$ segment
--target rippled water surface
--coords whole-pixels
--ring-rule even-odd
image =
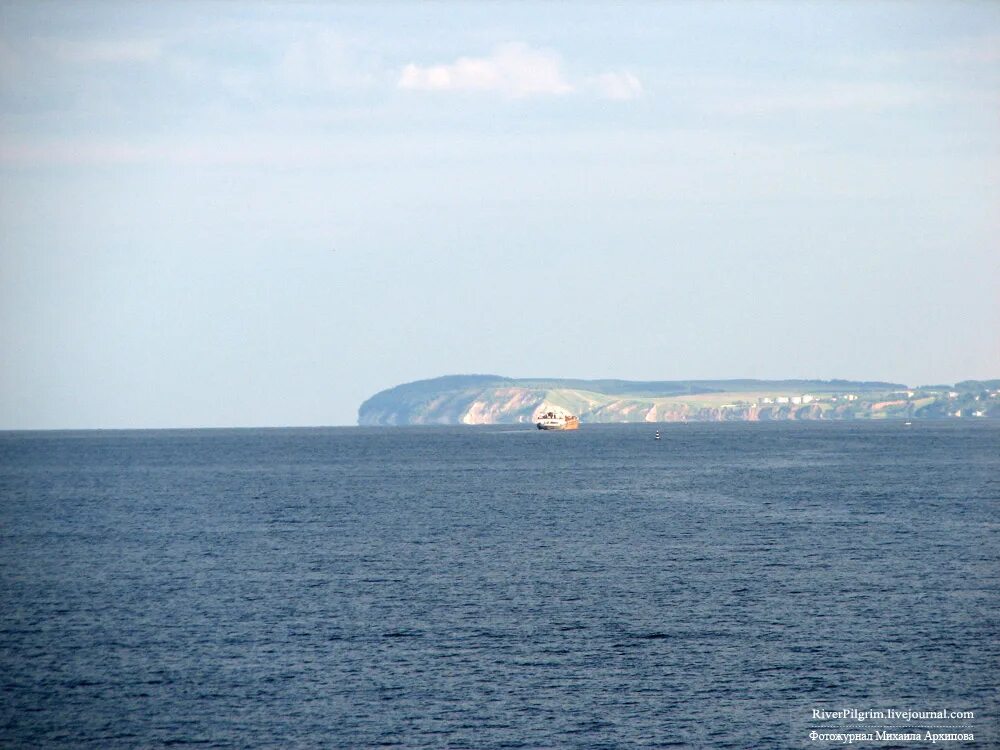
[[[1000,424],[887,423],[661,425],[662,441],[643,425],[587,426],[568,434],[507,427],[35,433],[0,433],[0,747],[121,748],[181,745],[302,748],[437,747],[472,748],[821,747],[808,739],[812,707],[974,710],[975,747],[998,746]]]

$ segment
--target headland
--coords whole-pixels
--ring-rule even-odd
[[[1000,418],[1000,379],[919,386],[877,381],[821,380],[723,380],[647,381],[514,378],[492,375],[453,375],[407,383],[379,392],[360,405],[358,425],[457,425],[530,423],[534,412],[549,407],[575,414],[584,423],[716,421],[891,419],[961,419]]]

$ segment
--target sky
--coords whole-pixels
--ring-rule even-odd
[[[353,425],[361,401],[396,384],[448,374],[631,379],[763,378],[879,379],[914,385],[1000,377],[1000,2],[250,3],[0,2],[0,429]]]

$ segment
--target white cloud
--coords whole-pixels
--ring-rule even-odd
[[[426,91],[474,91],[497,92],[512,98],[542,95],[563,95],[574,91],[574,87],[564,78],[561,60],[555,53],[532,49],[521,43],[509,43],[499,47],[488,57],[475,58],[461,57],[453,63],[423,67],[412,63],[404,67],[396,86],[403,89]]]
[[[931,54],[938,59],[957,64],[980,65],[994,65],[1000,61],[1000,34],[992,34],[967,39],[962,42]]]
[[[76,41],[53,39],[43,41],[43,45],[60,61],[72,63],[112,63],[153,62],[161,57],[163,50],[162,41],[149,39]]]
[[[766,91],[754,92],[735,92],[727,96],[715,95],[709,109],[733,115],[768,114],[783,112],[825,112],[856,111],[877,112],[901,108],[917,104],[927,99],[928,93],[912,85],[877,83],[833,83],[822,86],[808,87],[778,86]]]
[[[149,161],[149,154],[147,150],[130,143],[73,138],[20,140],[8,137],[0,145],[0,164],[26,166],[49,165],[70,166],[124,164],[131,164]]]
[[[17,79],[21,72],[22,67],[22,62],[20,57],[9,44],[0,39],[0,82],[5,88]]]
[[[643,94],[642,84],[636,76],[628,72],[615,73],[611,72],[602,74],[590,79],[591,86],[601,98],[615,100],[630,100],[638,98]]]
[[[993,67],[1000,61],[1000,34],[985,34],[937,45],[913,49],[899,49],[864,55],[848,55],[839,59],[839,64],[845,67],[866,70],[878,70],[898,68],[923,63],[964,67],[974,67],[978,66]]]

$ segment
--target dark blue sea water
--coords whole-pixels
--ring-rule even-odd
[[[813,719],[812,709],[973,711],[974,719],[909,722],[970,727],[976,739],[945,747],[996,747],[1000,664],[1000,425],[992,423],[661,424],[662,441],[645,425],[586,426],[571,434],[499,427],[0,433],[0,748],[122,748],[191,745],[225,748],[423,748],[765,748],[834,747],[807,734],[858,721]],[[931,747],[927,744],[891,742],[860,746]],[[868,720],[872,727],[907,722]]]

